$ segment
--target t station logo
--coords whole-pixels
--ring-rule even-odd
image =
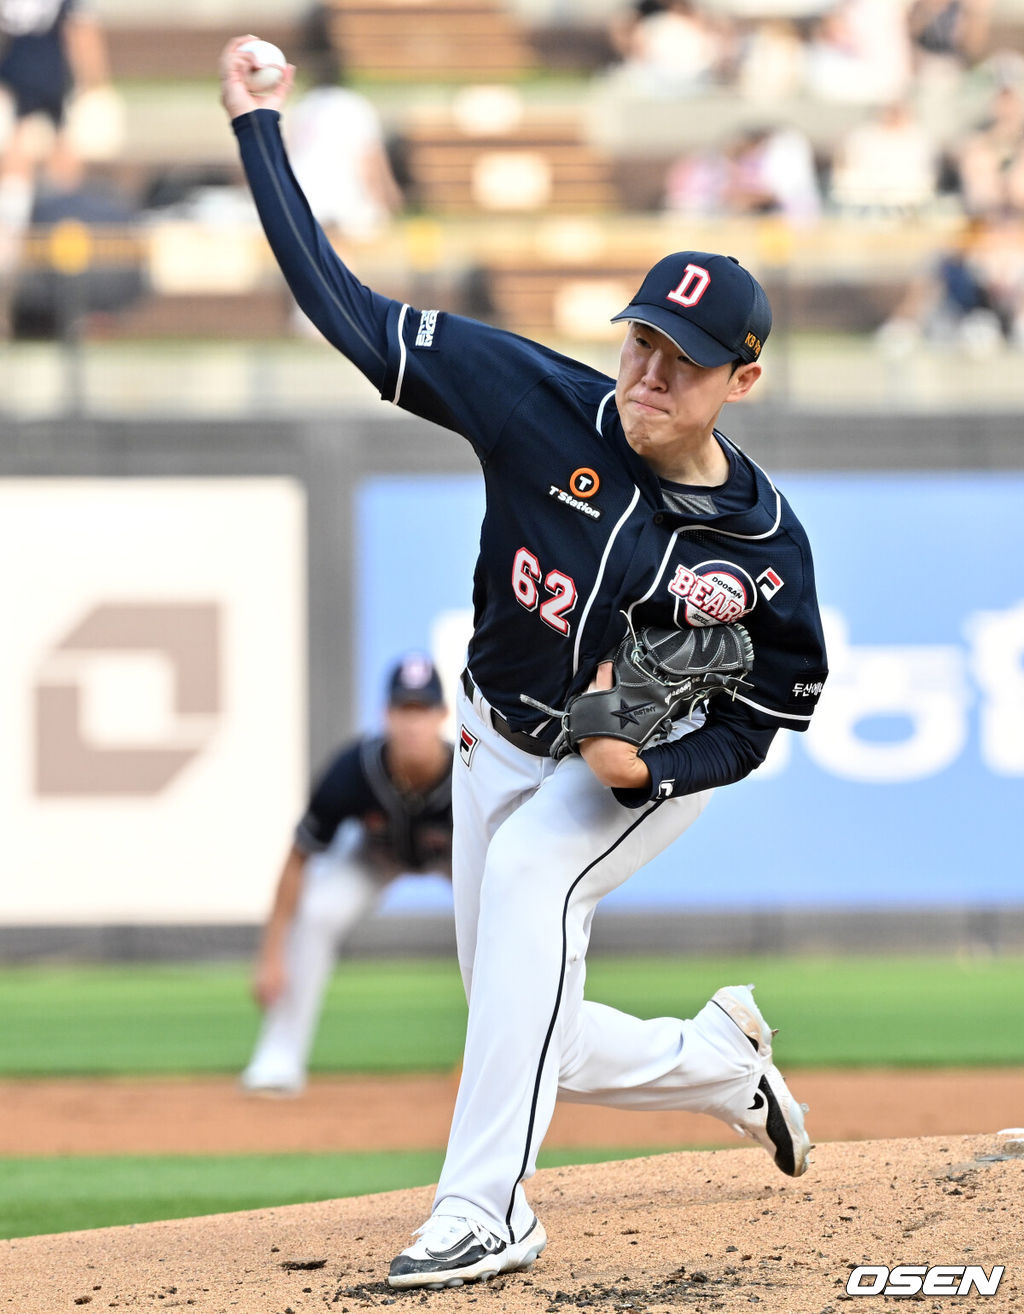
[[[593,520],[600,520],[602,512],[591,501],[600,488],[601,480],[597,472],[590,467],[580,467],[573,471],[568,482],[568,491],[555,484],[549,485],[548,495],[563,504]]]
[[[41,798],[124,796],[148,797],[161,793],[211,742],[222,708],[221,675],[221,608],[216,602],[100,602],[85,614],[46,655],[34,685],[35,794]],[[132,672],[152,677],[132,682]]]

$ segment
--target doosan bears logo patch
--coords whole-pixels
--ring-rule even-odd
[[[668,591],[676,596],[676,620],[694,626],[704,626],[734,622],[753,609],[758,598],[754,582],[747,572],[734,563],[723,561],[708,561],[692,567],[679,565],[668,585]]]

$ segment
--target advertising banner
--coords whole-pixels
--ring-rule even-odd
[[[28,924],[255,921],[263,918],[305,787],[306,663],[305,498],[299,484],[285,479],[0,479],[0,554],[7,565],[0,580],[0,718],[4,741],[0,770],[0,923]]]
[[[1019,812],[1024,771],[1024,479],[1017,473],[870,474],[778,474],[777,482],[809,532],[826,629],[831,673],[809,732],[780,732],[766,764],[746,780],[718,791],[701,819],[675,846],[606,900],[606,905],[635,907],[1020,904],[1024,875],[1011,821]],[[370,723],[380,703],[379,674],[395,652],[417,643],[433,650],[453,695],[469,632],[471,584],[483,506],[482,481],[470,475],[444,478],[378,478],[364,484],[359,502],[361,714]],[[420,905],[446,896],[406,881],[391,902]]]

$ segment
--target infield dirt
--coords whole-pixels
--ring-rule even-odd
[[[21,1080],[0,1082],[0,1155],[77,1154],[217,1153],[444,1149],[457,1087],[457,1073],[444,1075],[314,1076],[300,1099],[269,1100],[244,1096],[230,1077]],[[811,1107],[809,1130],[821,1142],[982,1132],[1024,1124],[1024,1070],[1017,1068],[1015,1069],[786,1071],[793,1091]],[[633,1113],[582,1105],[559,1105],[545,1143],[549,1147],[617,1147],[667,1149],[736,1145],[734,1134],[710,1118],[682,1113]]]

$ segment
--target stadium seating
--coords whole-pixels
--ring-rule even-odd
[[[655,106],[609,91],[600,75],[610,50],[599,10],[581,4],[575,18],[562,6],[548,6],[548,22],[524,19],[511,0],[341,0],[331,5],[330,31],[350,74],[376,100],[409,168],[408,211],[381,240],[345,252],[368,279],[400,293],[414,274],[417,297],[474,312],[480,301],[460,292],[484,287],[493,316],[509,327],[542,336],[593,337],[605,309],[668,247],[723,244],[762,268],[788,314],[808,329],[870,330],[888,314],[906,281],[948,246],[961,218],[953,205],[907,222],[877,217],[860,224],[830,213],[812,230],[782,234],[777,220],[754,217],[717,222],[660,214],[665,168],[677,150],[720,139],[760,113],[804,127],[825,166],[839,133],[863,110],[800,99],[766,108],[747,105],[727,87]],[[170,21],[165,11],[144,23],[130,5],[115,6],[108,28],[113,75],[128,104],[126,146],[118,158],[95,167],[94,174],[147,205],[161,191],[241,188],[237,158],[212,86],[215,53],[234,28],[220,6],[209,20]],[[149,211],[138,241],[152,290],[149,300],[103,327],[108,335],[230,334],[243,324],[245,336],[274,337],[289,332],[289,302],[252,218],[233,235],[231,259],[224,256],[224,218],[184,215],[167,208]],[[1009,49],[1022,47],[1024,2],[996,0],[992,42]],[[297,52],[299,6],[284,5],[278,18],[257,24],[261,35]],[[934,124],[943,144],[953,140],[963,121],[964,108],[952,97],[934,109]],[[965,104],[980,112],[985,92],[975,83]],[[442,237],[424,244],[424,223],[443,225]],[[48,259],[45,240],[27,251],[30,262]]]
[[[527,37],[509,10],[498,0],[359,0],[332,0],[330,30],[337,48],[344,53],[346,66],[355,72],[376,77],[441,80],[521,77],[532,63]]]

